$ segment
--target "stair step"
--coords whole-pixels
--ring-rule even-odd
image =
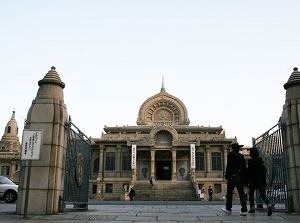
[[[198,198],[191,182],[187,181],[156,181],[152,187],[149,183],[150,182],[144,181],[137,181],[135,184],[135,189],[136,193],[135,200],[146,201],[191,201],[198,200]]]

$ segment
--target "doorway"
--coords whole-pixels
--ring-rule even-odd
[[[172,173],[171,162],[172,161],[156,161],[156,166],[157,180],[171,180]]]

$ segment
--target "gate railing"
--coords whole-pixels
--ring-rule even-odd
[[[257,147],[263,159],[266,167],[267,183],[267,187],[266,189],[267,195],[272,205],[279,204],[284,204],[286,210],[288,205],[287,182],[287,175],[286,166],[283,147],[281,127],[281,119],[277,124],[260,136],[254,139],[253,140],[253,147]],[[256,204],[260,206],[264,203],[263,202],[259,194],[260,193],[256,193]]]
[[[89,138],[72,122],[69,116],[69,122],[66,126],[68,129],[68,135],[66,155],[65,177],[64,188],[64,198],[63,196],[64,205],[69,204],[73,204],[75,209],[87,209],[88,207],[89,178],[90,166],[91,148],[91,144]]]

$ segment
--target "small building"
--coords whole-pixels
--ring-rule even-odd
[[[15,119],[15,111],[13,111],[11,119],[8,122],[5,128],[4,134],[1,139],[0,144],[0,175],[5,176],[12,180],[13,182],[17,183],[19,182],[20,160],[21,148],[18,133],[18,127],[17,123]]]

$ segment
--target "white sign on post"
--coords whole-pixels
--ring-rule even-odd
[[[39,160],[40,158],[40,151],[42,140],[42,130],[32,130],[27,129],[23,130],[22,144],[21,159],[22,160]]]
[[[131,161],[131,168],[134,169],[136,168],[136,145],[132,145],[132,152],[131,156],[132,154]]]
[[[195,144],[190,144],[190,148],[191,160],[191,168],[195,168],[196,164],[195,163]]]

